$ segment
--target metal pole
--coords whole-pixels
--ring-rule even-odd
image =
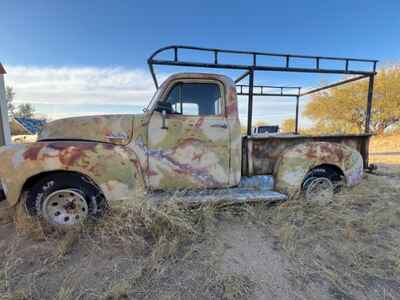
[[[6,72],[4,68],[0,62],[0,146],[5,145],[11,144],[11,137],[8,116],[8,111],[7,107],[5,89],[4,74],[6,74]]]
[[[241,75],[241,76],[234,80],[236,81],[233,82],[237,83],[239,82],[247,76],[248,76],[250,72],[249,70],[247,71]]]
[[[251,69],[249,73],[249,86],[248,105],[248,114],[247,131],[247,135],[250,136],[251,136],[252,124],[252,118],[253,100],[253,96],[254,78],[254,71]]]
[[[332,84],[327,85],[322,87],[310,90],[300,94],[300,96],[303,96],[318,92],[323,90],[328,89],[341,85],[348,83],[366,78],[370,76],[371,75],[360,75],[362,76],[358,76],[354,77],[344,80],[336,82]]]
[[[299,115],[299,96],[296,96],[296,109],[295,124],[295,134],[298,134],[298,127],[299,117],[298,119]]]
[[[370,131],[370,124],[372,105],[373,95],[374,79],[374,75],[370,75],[369,78],[368,96],[367,103],[366,115],[365,126],[365,133],[369,133]]]

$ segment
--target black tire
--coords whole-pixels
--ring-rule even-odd
[[[62,172],[55,173],[52,173],[43,177],[33,184],[27,191],[26,208],[31,216],[35,216],[43,219],[42,209],[44,200],[50,195],[55,192],[68,189],[75,191],[81,195],[86,201],[88,210],[87,217],[90,220],[95,220],[101,217],[104,213],[106,206],[105,197],[99,188],[90,180],[84,176],[76,173]]]

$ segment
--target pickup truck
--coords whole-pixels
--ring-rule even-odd
[[[38,136],[37,142],[29,144],[16,144],[0,147],[0,198],[4,214],[9,216],[18,204],[22,204],[26,213],[58,227],[80,223],[89,218],[101,216],[104,208],[119,200],[133,201],[140,195],[160,200],[173,191],[184,191],[182,201],[186,198],[197,201],[230,201],[235,202],[283,200],[298,193],[308,193],[321,186],[333,193],[339,183],[352,186],[360,182],[367,159],[367,147],[370,134],[345,135],[304,136],[298,135],[242,136],[238,110],[237,90],[233,81],[224,75],[200,73],[178,73],[167,78],[158,89],[143,114],[110,115],[79,117],[57,120],[46,124]]]

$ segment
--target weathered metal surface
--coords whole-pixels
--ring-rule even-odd
[[[53,121],[46,125],[40,133],[37,140],[83,140],[103,142],[107,142],[124,145],[129,143],[132,135],[133,121],[134,115],[104,115],[102,116],[90,116],[70,118],[62,119]]]
[[[148,111],[143,115],[119,115],[71,118],[52,122],[46,125],[39,137],[39,142],[23,145],[14,145],[0,148],[0,176],[7,188],[7,202],[10,207],[17,203],[24,184],[31,177],[48,171],[72,171],[81,173],[92,179],[102,190],[109,201],[135,198],[136,193],[145,189],[210,188],[222,188],[239,184],[241,173],[241,147],[240,124],[237,111],[236,90],[232,81],[225,76],[205,74],[179,74],[171,77],[162,85]],[[161,130],[161,115],[154,111],[157,101],[163,101],[167,91],[176,80],[219,82],[223,91],[223,114],[215,116],[203,116],[189,117],[177,115],[170,115],[167,120],[169,129]],[[222,121],[224,126],[219,126]]]
[[[287,148],[280,156],[276,163],[274,171],[275,187],[276,190],[290,195],[298,192],[307,172],[316,167],[326,164],[338,167],[344,173],[346,184],[349,186],[355,185],[361,181],[363,172],[363,161],[360,153],[347,145],[334,143],[322,142],[310,142],[300,144]]]
[[[149,200],[156,204],[162,203],[166,201],[171,201],[188,206],[204,204],[211,205],[230,205],[255,202],[268,202],[285,201],[289,198],[281,193],[266,189],[258,189],[250,188],[237,187],[233,188],[227,188],[210,190],[192,191],[181,191],[172,193],[164,192],[154,192],[147,195]]]
[[[248,154],[248,161],[247,163],[248,169],[244,170],[244,174],[251,175],[255,175],[272,174],[277,161],[285,150],[296,145],[309,142],[325,142],[342,144],[354,149],[362,154],[364,163],[364,167],[368,167],[368,143],[371,135],[361,134],[363,135],[328,135],[312,136],[290,135],[277,135],[265,137],[246,137],[243,142]]]
[[[239,186],[241,188],[251,188],[259,190],[272,190],[274,186],[274,180],[272,176],[270,175],[262,175],[258,176],[252,176],[248,177],[244,176],[241,179]]]
[[[0,160],[1,164],[0,173],[0,177],[7,191],[7,201],[9,206],[15,205],[19,198],[23,186],[27,179],[33,176],[44,172],[55,171],[69,171],[78,172],[87,176],[93,180],[102,190],[108,200],[126,199],[134,196],[134,192],[139,188],[143,187],[144,182],[142,177],[143,173],[138,163],[138,159],[133,151],[126,147],[103,143],[70,141],[56,141],[52,142],[39,142],[31,144],[27,144],[13,145],[0,148]]]
[[[148,130],[148,136],[146,152],[148,156],[148,186],[152,189],[201,188],[220,188],[237,185],[240,181],[241,169],[240,165],[241,157],[241,148],[240,125],[237,111],[236,90],[232,81],[228,78],[220,75],[183,73],[171,76],[160,88],[158,101],[164,101],[173,85],[179,82],[214,82],[220,85],[223,106],[221,115],[201,116],[168,115],[166,121],[168,129],[163,129],[163,120],[162,115],[154,110],[157,104],[155,100],[150,106],[150,114],[145,116]]]
[[[134,200],[137,194],[149,190],[205,189],[210,188],[219,190],[190,192],[197,202],[211,201],[216,198],[218,202],[230,201],[239,202],[263,200],[283,200],[285,196],[271,190],[272,183],[270,179],[244,178],[240,188],[227,189],[239,185],[241,178],[242,161],[245,175],[275,175],[275,186],[278,190],[289,194],[299,189],[305,174],[313,167],[323,164],[332,164],[343,170],[348,185],[352,185],[360,181],[363,168],[363,161],[359,151],[366,157],[369,135],[359,136],[319,136],[313,137],[291,136],[279,136],[255,138],[251,137],[245,139],[243,145],[245,156],[242,160],[242,140],[238,115],[236,90],[234,84],[229,78],[219,75],[184,73],[172,76],[162,84],[144,115],[120,115],[72,118],[56,121],[46,125],[39,137],[39,142],[22,145],[13,145],[0,148],[0,177],[5,187],[8,207],[12,208],[18,201],[25,183],[31,177],[49,171],[69,171],[78,172],[90,178],[100,187],[108,201],[121,200]],[[155,109],[158,101],[164,101],[169,91],[176,82],[215,82],[221,87],[222,112],[218,115],[202,116],[168,115],[165,120]],[[167,129],[163,128],[163,121],[166,121]]]

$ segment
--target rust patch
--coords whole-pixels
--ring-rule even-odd
[[[237,107],[235,102],[229,102],[231,103],[227,104],[226,108],[227,114],[227,116],[235,116],[236,118]]]
[[[109,150],[110,150],[114,149],[114,145],[113,144],[105,143],[103,145],[104,149]]]
[[[28,149],[23,153],[23,158],[26,160],[37,160],[40,152],[45,146],[46,148],[46,144],[40,143],[37,143],[30,145]]]
[[[70,166],[74,165],[77,161],[81,160],[85,155],[86,157],[85,151],[91,151],[95,152],[96,144],[92,143],[76,142],[54,142],[56,143],[51,143],[46,147],[59,151],[58,157],[61,163],[66,166]]]
[[[204,121],[204,117],[200,117],[196,122],[194,126],[196,128],[200,128],[202,125]]]
[[[86,155],[82,149],[72,146],[68,148],[61,151],[60,151],[59,155],[59,159],[62,164],[66,166],[70,166],[73,165],[79,160]]]

